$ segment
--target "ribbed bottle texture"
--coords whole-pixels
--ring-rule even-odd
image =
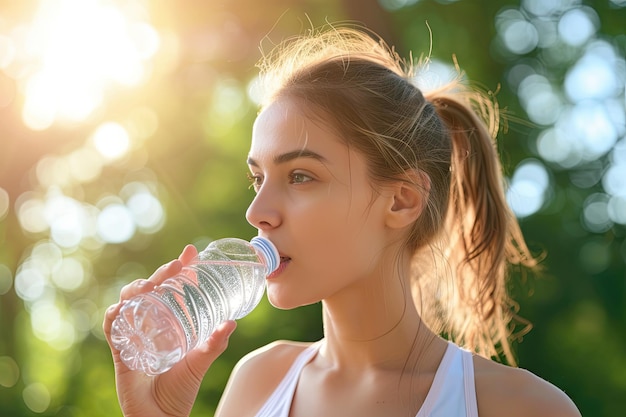
[[[251,312],[259,303],[265,290],[265,277],[278,267],[280,260],[277,250],[269,240],[256,236],[250,242],[235,238],[220,239],[210,243],[191,265],[187,266],[177,275],[166,280],[151,292],[142,294],[127,301],[112,325],[111,336],[114,347],[120,351],[121,360],[131,369],[140,370],[151,376],[165,372],[182,359],[187,352],[207,340],[218,324],[228,320],[239,319]]]

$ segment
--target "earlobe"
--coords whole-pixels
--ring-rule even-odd
[[[428,175],[421,171],[414,171],[409,176],[409,180],[398,181],[393,187],[393,193],[390,206],[387,217],[387,226],[391,228],[403,228],[415,222],[422,213],[427,203],[430,190],[430,179]]]

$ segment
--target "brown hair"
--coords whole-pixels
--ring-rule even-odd
[[[433,331],[444,334],[459,344],[486,356],[499,357],[502,352],[509,363],[515,363],[509,342],[516,311],[506,289],[507,262],[535,266],[516,220],[506,202],[503,189],[503,175],[494,141],[498,128],[499,117],[497,104],[486,95],[470,88],[457,81],[446,88],[424,95],[413,83],[415,63],[403,61],[389,46],[369,32],[353,28],[333,26],[283,42],[259,63],[266,105],[285,94],[303,101],[307,110],[319,113],[347,144],[366,156],[374,184],[405,177],[407,172],[423,172],[431,179],[427,205],[408,236],[406,243],[415,253],[414,265],[416,302],[423,320]],[[444,284],[443,277],[449,277],[449,285]]]

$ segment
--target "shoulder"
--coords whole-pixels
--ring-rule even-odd
[[[297,342],[280,340],[269,344],[253,351],[246,355],[238,362],[233,371],[231,379],[242,376],[258,378],[263,378],[266,384],[273,378],[277,379],[276,386],[280,382],[299,354],[303,352],[312,343]]]
[[[580,417],[580,413],[571,399],[560,389],[527,370],[506,366],[478,356],[474,356],[476,391],[479,413],[483,417],[507,415],[513,417],[525,417],[529,416],[538,417],[546,416],[563,417]]]
[[[239,417],[248,416],[254,416],[282,380],[295,360],[311,343],[284,341],[276,341],[253,351],[242,358],[234,368],[219,404],[216,415],[222,417],[235,416]],[[243,397],[247,401],[240,401]]]

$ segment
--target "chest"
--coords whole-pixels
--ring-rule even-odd
[[[415,417],[425,400],[434,379],[434,375],[409,373],[404,374],[394,373],[376,373],[348,376],[336,374],[330,372],[320,373],[305,368],[298,382],[291,406],[289,417],[344,417],[348,416],[371,417]]]

